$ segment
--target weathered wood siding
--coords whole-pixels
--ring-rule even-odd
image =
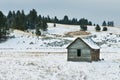
[[[92,49],[91,52],[92,61],[96,61],[100,60],[100,55],[99,57],[100,53],[100,50],[99,49],[95,50],[97,49]]]
[[[91,61],[91,51],[90,47],[88,47],[85,43],[78,39],[78,40],[75,41],[74,44],[71,45],[68,49],[68,61]],[[77,49],[81,49],[81,56],[79,56],[81,57],[77,56]]]

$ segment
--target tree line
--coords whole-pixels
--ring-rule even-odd
[[[92,25],[92,22],[87,20],[88,19],[82,18],[78,20],[77,18],[72,18],[72,19],[69,19],[69,17],[67,15],[64,16],[63,19],[58,19],[56,16],[54,18],[49,19],[49,16],[48,17],[46,17],[47,19],[46,20],[47,20],[47,22],[51,22],[51,23],[59,23],[59,24],[82,25],[82,24],[85,24],[85,25]],[[48,18],[49,20],[47,20]]]
[[[47,30],[47,22],[42,18],[40,17],[42,16],[38,16],[36,10],[34,9],[30,11],[29,14],[25,15],[24,11],[23,10],[21,11],[18,10],[15,14],[15,11],[9,11],[8,15],[7,16],[7,26],[10,28],[22,30],[32,29],[39,28],[45,31]]]
[[[38,30],[42,29],[40,30],[46,31],[48,26],[47,27],[47,23],[45,19],[39,15],[38,17],[37,12],[35,9],[33,9],[29,12],[30,13],[26,15],[24,12],[24,10],[20,11],[19,9],[17,12],[13,11],[9,11],[8,15],[6,17],[2,12],[1,10],[0,13],[0,40],[6,37],[6,35],[10,32],[8,32],[10,28],[13,29],[17,29],[25,31],[25,30],[30,29],[36,29],[36,31],[39,31],[35,33],[37,34],[41,34],[39,33],[40,31]]]
[[[88,19],[83,18],[79,19],[75,18],[70,19],[66,14],[63,18],[64,19],[58,19],[57,16],[56,16],[52,18],[49,15],[45,17],[45,16],[38,15],[36,10],[35,9],[31,9],[33,10],[30,10],[28,14],[25,14],[24,10],[19,11],[21,10],[19,10],[15,12],[16,11],[9,11],[6,17],[2,12],[1,10],[0,13],[0,39],[4,37],[10,32],[7,31],[11,28],[12,29],[17,29],[25,31],[25,30],[30,29],[34,29],[36,30],[36,34],[39,35],[41,35],[40,29],[44,31],[47,31],[48,26],[47,23],[54,23],[54,28],[56,25],[56,23],[63,24],[77,25],[81,25],[80,26],[83,31],[86,31],[87,29],[87,25],[92,25],[94,24],[90,21],[88,21]],[[108,22],[108,25],[104,20],[103,25],[103,26],[107,26],[106,25],[110,26],[114,26],[114,23],[112,22]]]
[[[103,21],[102,26],[109,26],[114,27],[114,22],[112,21],[107,21],[109,22]]]
[[[30,29],[36,29],[36,34],[40,34],[39,28],[40,29],[44,31],[47,31],[48,26],[47,25],[48,22],[51,23],[67,24],[74,25],[92,25],[92,22],[87,20],[88,19],[82,18],[78,20],[76,19],[78,18],[68,19],[70,18],[66,15],[62,18],[64,19],[58,19],[56,15],[54,18],[50,18],[49,15],[47,17],[39,15],[38,15],[36,10],[34,9],[33,9],[26,15],[24,12],[24,10],[21,11],[19,10],[15,12],[16,11],[9,11],[7,16],[5,16],[2,12],[1,10],[0,13],[0,39],[5,36],[6,36],[7,32],[9,29],[9,28],[13,29],[17,29],[25,31],[25,30]]]

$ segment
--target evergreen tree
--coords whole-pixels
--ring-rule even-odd
[[[41,15],[38,16],[38,21],[41,21],[42,19]]]
[[[25,22],[26,24],[25,20],[26,21],[25,19],[25,15],[23,10],[22,13],[18,10],[15,17],[13,27],[14,29],[25,30],[26,29]]]
[[[83,18],[79,20],[79,24],[82,25],[88,25],[88,20]]]
[[[43,20],[42,25],[42,29],[43,31],[47,31],[48,26],[45,20],[44,22]]]
[[[93,24],[93,26],[96,26],[96,24]]]
[[[90,21],[89,20],[88,25],[92,26],[92,22]]]
[[[82,31],[86,31],[87,29],[87,25],[80,25],[80,27]]]
[[[82,31],[86,31],[87,30],[88,20],[83,18],[79,20],[79,23]]]
[[[39,23],[36,27],[35,31],[36,29],[36,35],[39,36],[41,35],[40,28],[41,24]]]
[[[77,25],[77,21],[78,23],[77,19],[73,18],[71,22],[71,24]]]
[[[112,21],[108,21],[108,26],[112,26],[113,27],[114,26],[114,22]]]
[[[68,24],[69,22],[68,16],[66,15],[65,15],[62,22],[64,24]]]
[[[31,29],[35,29],[36,23],[37,25],[37,21],[38,17],[37,19],[37,13],[35,9],[33,9],[33,11],[32,9],[28,15],[28,20],[27,20],[29,24],[29,28]]]
[[[11,18],[13,15],[11,11],[9,11],[7,18]]]
[[[54,23],[58,23],[58,21],[59,21],[57,17],[55,15],[53,22]]]
[[[26,30],[27,28],[27,21],[26,16],[24,12],[24,10],[22,10],[22,12],[20,16],[21,16],[21,22],[22,20],[21,25],[21,30]]]
[[[106,22],[104,21],[102,25],[103,26],[107,26]]]
[[[13,28],[16,29],[20,29],[21,24],[20,26],[21,23],[20,17],[21,18],[20,16],[21,14],[19,10],[18,10],[15,16],[13,23]]]
[[[51,20],[49,16],[49,14],[46,19],[47,22],[51,22]]]
[[[95,28],[96,31],[100,31],[101,29],[99,25],[97,24]]]
[[[26,27],[27,25],[26,17],[23,10],[22,11],[22,12],[19,11],[19,9],[15,15],[15,17],[12,16],[12,20],[11,18],[12,22],[12,25],[11,23],[12,28],[22,30],[26,30],[28,28]],[[9,20],[9,19],[8,18],[8,20]]]
[[[3,38],[5,38],[7,33],[8,27],[7,29],[6,22],[6,18],[2,12],[0,10],[0,39]]]
[[[13,14],[10,10],[7,16],[7,27],[12,28],[13,20]]]

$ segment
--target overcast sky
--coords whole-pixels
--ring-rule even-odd
[[[112,21],[114,21],[116,25],[120,25],[120,0],[0,0],[0,10],[6,14],[10,11],[8,10],[24,10],[26,13],[27,14],[30,10],[34,8],[38,13],[39,14],[46,16],[49,15],[51,17],[57,16],[59,18],[63,18],[64,15],[68,15],[71,19],[72,18],[74,17],[79,19],[85,17],[83,18],[87,18],[87,19],[92,21],[93,22],[97,23],[102,24],[102,23],[104,20],[109,21],[107,20]]]

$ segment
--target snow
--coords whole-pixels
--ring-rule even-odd
[[[15,38],[8,39],[6,42],[0,44],[0,49],[3,50],[11,50],[15,51],[13,50],[17,51],[15,50],[20,51],[33,51],[37,52],[40,51],[45,52],[47,49],[48,53],[50,51],[55,51],[55,49],[59,51],[61,51],[61,50],[66,48],[66,47],[69,43],[70,42],[72,41],[70,40],[64,39],[53,37],[48,37],[50,36],[46,37],[39,37],[39,38],[34,35],[25,33],[26,32],[22,32],[17,30],[17,31],[15,30],[12,34],[11,32],[11,36],[15,36]],[[65,42],[67,43],[64,43]]]
[[[67,55],[65,54],[58,54],[60,53],[55,54],[37,53],[11,53],[7,52],[5,53],[1,53],[0,58],[0,76],[0,80],[37,80],[74,80],[111,80],[119,80],[120,78],[120,56],[117,55],[120,55],[119,53],[102,53],[101,56],[104,57],[105,60],[104,61],[94,62],[67,62]],[[115,57],[113,56],[114,54],[115,56]]]
[[[83,41],[88,44],[91,48],[96,49],[100,49],[100,47],[90,38],[82,38]]]
[[[15,38],[8,39],[6,42],[0,43],[0,80],[120,80],[120,32],[119,34],[120,28],[116,27],[108,27],[108,31],[107,32],[101,31],[102,32],[97,32],[94,30],[95,26],[88,26],[88,31],[92,34],[88,35],[92,38],[90,39],[83,39],[94,48],[99,48],[93,44],[97,43],[100,47],[100,57],[101,61],[95,62],[77,62],[67,61],[66,46],[67,46],[77,37],[63,37],[65,33],[69,32],[74,31],[80,30],[79,24],[78,26],[72,25],[65,25],[57,24],[54,28],[52,23],[48,23],[48,31],[46,35],[47,36],[36,37],[34,34],[21,31],[17,30],[14,30],[10,35],[14,37]],[[92,39],[93,41],[90,40]],[[95,43],[92,42],[94,41]]]
[[[48,28],[48,33],[52,34],[56,34],[63,35],[68,32],[73,31],[80,30],[80,26],[76,25],[78,26],[74,25],[68,25],[56,24],[56,27],[53,27],[53,24],[49,23],[47,24],[50,25],[50,28]]]

